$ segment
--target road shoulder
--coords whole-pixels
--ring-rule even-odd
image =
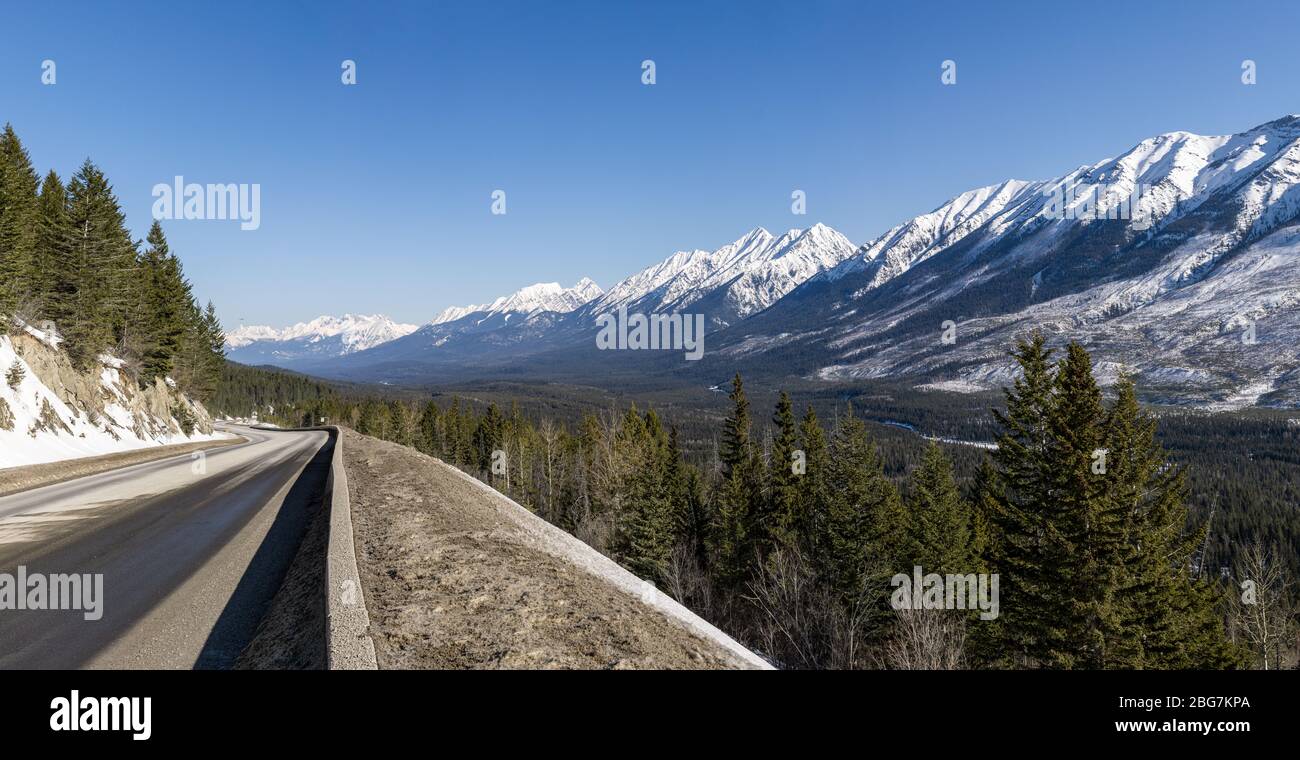
[[[211,449],[247,443],[247,439],[237,434],[235,438],[151,447],[103,455],[76,458],[47,463],[0,469],[0,497],[97,474],[121,468]]]
[[[501,496],[478,487],[440,461],[412,449],[343,430],[343,454],[348,477],[361,579],[379,666],[388,669],[568,668],[587,669],[710,669],[755,667],[718,644],[686,628],[681,622],[573,560],[568,550],[549,541],[537,518]]]

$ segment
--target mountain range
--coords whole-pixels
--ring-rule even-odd
[[[243,326],[226,334],[227,357],[236,362],[253,365],[269,364],[277,366],[293,367],[301,363],[343,356],[388,342],[413,332],[418,326],[397,323],[383,315],[357,315],[347,314],[342,317],[323,316],[282,329],[277,329],[267,326]]]
[[[1007,350],[1017,338],[1040,329],[1054,345],[1077,339],[1092,351],[1107,379],[1128,373],[1161,399],[1209,406],[1290,405],[1300,401],[1300,267],[1300,117],[1288,116],[1233,135],[1208,136],[1176,131],[1146,139],[1120,154],[1042,181],[1009,180],[961,194],[857,247],[825,224],[774,235],[759,227],[715,251],[680,251],[602,291],[586,280],[569,289],[537,284],[489,304],[448,309],[426,325],[371,345],[292,359],[295,368],[347,379],[419,382],[499,376],[551,378],[660,377],[664,382],[717,383],[734,371],[815,383],[901,378],[927,388],[975,390],[1000,386],[1012,376]],[[594,345],[597,317],[622,309],[630,313],[703,313],[709,328],[704,361],[686,363],[679,352],[599,352]],[[244,349],[263,342],[246,332]]]

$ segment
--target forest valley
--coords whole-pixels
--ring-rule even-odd
[[[1085,349],[1073,343],[1058,357],[1037,334],[1013,348],[1021,373],[990,420],[980,420],[997,443],[995,450],[924,443],[906,431],[880,429],[861,412],[898,419],[903,398],[866,397],[863,404],[837,403],[825,423],[812,404],[798,412],[789,394],[781,393],[770,419],[757,418],[738,373],[719,429],[706,432],[700,415],[680,414],[669,422],[652,408],[588,411],[571,420],[452,397],[447,403],[228,363],[223,356],[224,337],[211,302],[201,309],[157,221],[143,241],[133,241],[109,181],[88,159],[65,184],[53,170],[40,180],[13,128],[4,127],[0,147],[0,326],[23,331],[51,321],[72,363],[83,371],[106,351],[143,387],[162,377],[215,413],[311,425],[324,418],[419,450],[464,469],[616,560],[783,668],[1296,668],[1297,426],[1274,420],[1175,418],[1164,426],[1194,463],[1174,465],[1128,380],[1104,399]],[[890,579],[918,568],[944,576],[999,578],[999,615],[984,617],[975,609],[896,609],[890,602]],[[1244,442],[1250,455],[1232,460],[1223,452]],[[1209,513],[1189,509],[1211,494]],[[914,407],[914,423],[934,410]]]
[[[574,425],[496,405],[368,397],[356,386],[340,394],[321,382],[289,373],[231,367],[222,409],[245,408],[254,397],[284,423],[313,424],[324,418],[441,458],[485,480],[530,510],[599,549],[783,668],[1279,669],[1296,667],[1296,569],[1287,544],[1256,539],[1232,544],[1227,566],[1207,561],[1210,519],[1190,517],[1187,467],[1174,466],[1157,436],[1157,420],[1139,406],[1133,382],[1125,380],[1105,399],[1085,349],[1073,343],[1058,356],[1035,334],[1013,348],[1021,373],[992,417],[996,450],[917,443],[900,451],[919,453],[903,462],[850,403],[838,408],[827,425],[811,405],[798,414],[788,394],[781,393],[768,425],[756,419],[740,375],[732,381],[727,415],[713,439],[688,441],[653,409],[584,413]],[[999,577],[1001,611],[990,619],[974,609],[894,609],[890,579],[918,568],[941,575]],[[969,461],[970,477],[957,477],[950,451]]]

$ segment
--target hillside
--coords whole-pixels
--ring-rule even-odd
[[[214,440],[228,436],[213,431],[208,411],[160,378],[143,389],[126,374],[123,361],[102,354],[91,369],[82,373],[73,368],[66,354],[33,334],[0,335],[0,364],[18,380],[0,385],[0,468],[36,464],[156,446]]]
[[[153,221],[143,242],[134,239],[109,178],[89,158],[65,181],[53,169],[40,178],[12,125],[0,131],[0,370],[5,376],[0,398],[0,468],[211,438],[213,434],[204,402],[213,396],[223,366],[222,331],[212,302],[201,308],[159,221]]]

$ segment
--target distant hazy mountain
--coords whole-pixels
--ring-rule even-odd
[[[403,336],[415,330],[418,326],[397,323],[383,315],[346,315],[342,317],[323,316],[309,322],[301,323],[280,330],[267,326],[246,326],[226,333],[227,355],[231,360],[246,364],[269,364],[292,368],[308,363],[361,351]]]

